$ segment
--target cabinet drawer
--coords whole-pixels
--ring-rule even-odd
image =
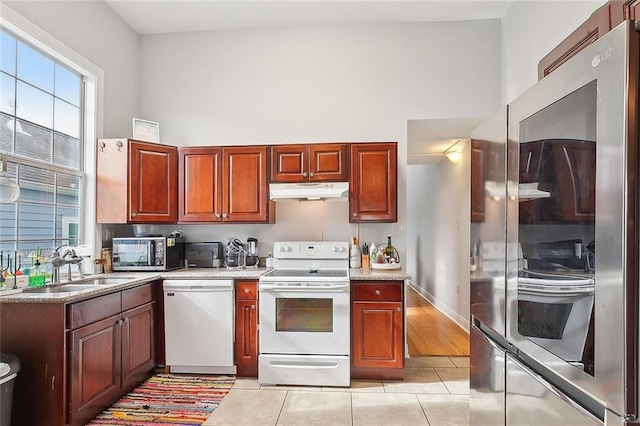
[[[352,288],[354,301],[402,301],[402,291],[403,287],[401,281],[378,281],[376,282],[358,282],[354,283]]]
[[[153,301],[153,288],[151,283],[140,286],[122,291],[122,310],[127,310],[144,304]]]
[[[236,300],[253,300],[257,299],[257,281],[237,281],[236,286]]]
[[[67,324],[70,329],[74,329],[117,314],[121,313],[121,293],[117,292],[74,303],[69,306],[67,313]]]

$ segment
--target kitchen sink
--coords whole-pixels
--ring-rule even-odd
[[[112,278],[100,277],[98,278],[92,278],[81,280],[68,282],[58,285],[56,284],[48,285],[41,287],[36,287],[26,288],[24,291],[28,293],[38,293],[43,294],[64,293],[95,289],[99,286],[106,286],[119,284],[134,280],[134,278],[126,277]]]
[[[96,288],[95,285],[66,284],[65,284],[63,285],[48,285],[41,287],[33,288],[29,288],[24,290],[25,293],[43,293],[47,294],[58,293],[64,293],[94,289]]]
[[[127,277],[111,278],[103,277],[98,278],[93,278],[81,280],[74,282],[68,282],[63,285],[68,286],[89,286],[112,285],[119,284],[134,280],[134,278]]]

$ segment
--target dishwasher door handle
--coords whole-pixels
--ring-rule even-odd
[[[166,292],[173,292],[171,293],[180,292],[228,292],[232,291],[232,288],[220,287],[216,287],[194,286],[188,287],[165,287],[164,290]]]

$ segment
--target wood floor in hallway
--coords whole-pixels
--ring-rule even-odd
[[[408,351],[410,356],[469,356],[469,334],[457,324],[437,309],[429,302],[412,288],[408,286],[406,306]]]

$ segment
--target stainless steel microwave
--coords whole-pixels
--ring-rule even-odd
[[[182,268],[185,260],[185,245],[184,238],[166,237],[131,237],[127,238],[113,238],[113,271],[165,271]]]

